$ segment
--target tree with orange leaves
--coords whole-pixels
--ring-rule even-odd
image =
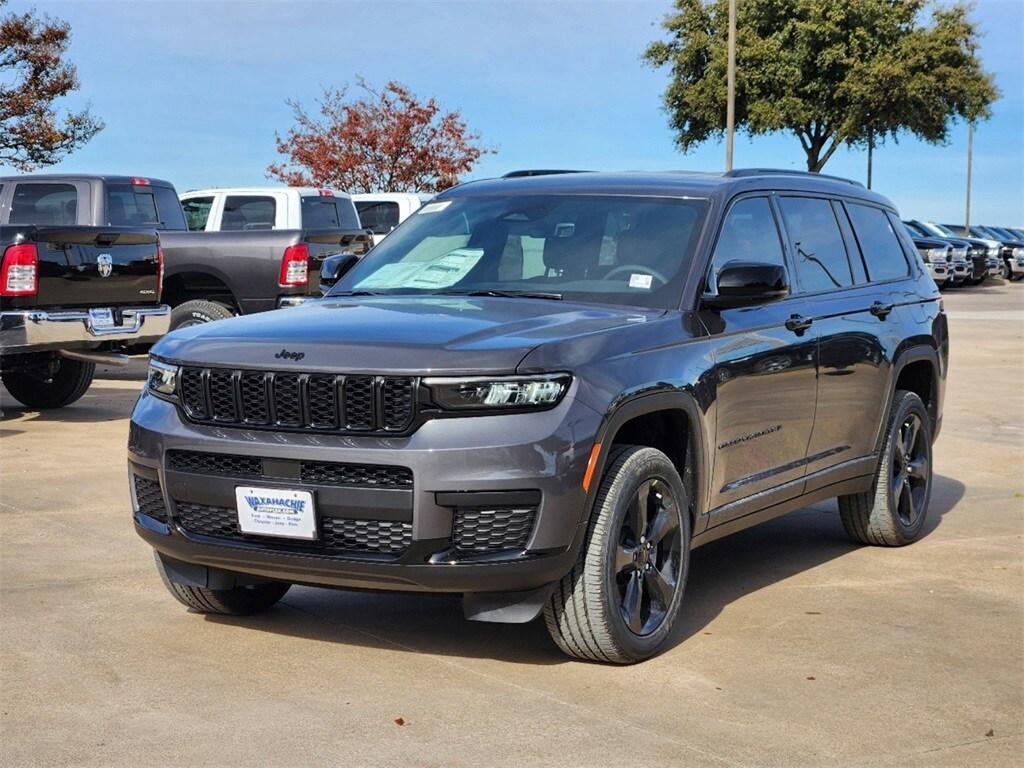
[[[483,155],[495,152],[479,144],[479,135],[469,131],[458,111],[445,112],[433,97],[423,102],[404,85],[390,80],[379,92],[360,77],[356,83],[364,93],[363,98],[349,99],[347,86],[326,89],[318,103],[318,114],[310,114],[299,102],[287,101],[294,113],[295,123],[284,138],[276,134],[277,151],[288,161],[270,164],[267,174],[290,185],[335,187],[350,192],[436,192],[456,184],[460,176],[470,171]]]
[[[87,110],[59,115],[52,102],[79,88],[75,67],[64,60],[70,37],[70,26],[65,22],[45,17],[38,19],[30,12],[22,14],[11,13],[0,19],[0,164],[10,164],[22,172],[57,162],[66,154],[89,141],[104,125]],[[0,0],[0,6],[6,5],[6,0]]]

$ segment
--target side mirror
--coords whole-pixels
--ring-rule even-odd
[[[717,277],[717,294],[706,294],[701,298],[704,305],[720,309],[748,306],[766,303],[784,298],[790,293],[785,268],[779,265],[753,262],[729,261],[721,269]]]
[[[319,286],[321,293],[325,294],[332,287],[359,261],[359,256],[351,253],[341,253],[327,257],[322,263],[319,275]]]

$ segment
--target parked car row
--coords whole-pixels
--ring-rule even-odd
[[[940,224],[918,220],[904,220],[905,224],[930,274],[940,288],[964,285],[978,285],[988,277],[999,277],[1015,281],[1024,278],[1024,231],[1008,228],[973,226],[969,230],[962,226]]]

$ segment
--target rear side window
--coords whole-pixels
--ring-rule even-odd
[[[75,225],[77,221],[77,193],[74,185],[54,183],[19,183],[15,185],[9,220],[11,224],[58,225]]]
[[[205,230],[214,199],[213,197],[194,197],[183,200],[181,204],[183,209],[188,229],[191,231],[201,231]]]
[[[772,210],[767,197],[744,198],[733,205],[726,217],[713,255],[711,273],[708,279],[708,291],[717,292],[716,282],[718,273],[725,264],[731,261],[755,262],[785,266],[782,246]]]
[[[265,196],[228,196],[225,201],[220,230],[225,231],[239,231],[268,230],[274,228],[276,219],[276,201],[273,197]]]
[[[186,230],[185,222],[181,207],[173,188],[146,184],[106,184],[106,224],[113,226],[125,226],[148,227],[164,230]]]
[[[873,281],[887,280],[906,276],[910,270],[897,235],[884,211],[874,207],[851,203],[847,203],[846,208],[868,272],[869,279]]]
[[[400,216],[399,204],[395,202],[381,201],[355,201],[362,227],[369,229],[376,235],[386,235],[398,225]]]
[[[347,198],[328,196],[307,196],[301,196],[302,224],[303,228],[310,229],[360,229],[359,219],[351,200]]]
[[[815,292],[851,286],[853,282],[852,273],[840,228],[831,204],[827,199],[785,197],[780,200],[785,226],[794,253],[795,267],[801,289],[805,292]]]

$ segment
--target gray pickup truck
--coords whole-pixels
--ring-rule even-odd
[[[75,189],[77,206],[53,211],[53,225],[120,226],[148,227],[159,231],[165,262],[164,302],[172,307],[170,329],[297,304],[320,294],[317,278],[322,261],[329,256],[345,252],[361,255],[372,247],[372,235],[360,227],[355,207],[347,196],[320,197],[314,189],[310,203],[302,208],[299,228],[255,228],[244,225],[232,231],[190,231],[178,195],[170,182],[153,178],[105,175],[32,174],[14,177],[0,177],[0,185],[15,185],[26,190],[35,185]],[[324,215],[323,208],[330,206],[332,215]]]

